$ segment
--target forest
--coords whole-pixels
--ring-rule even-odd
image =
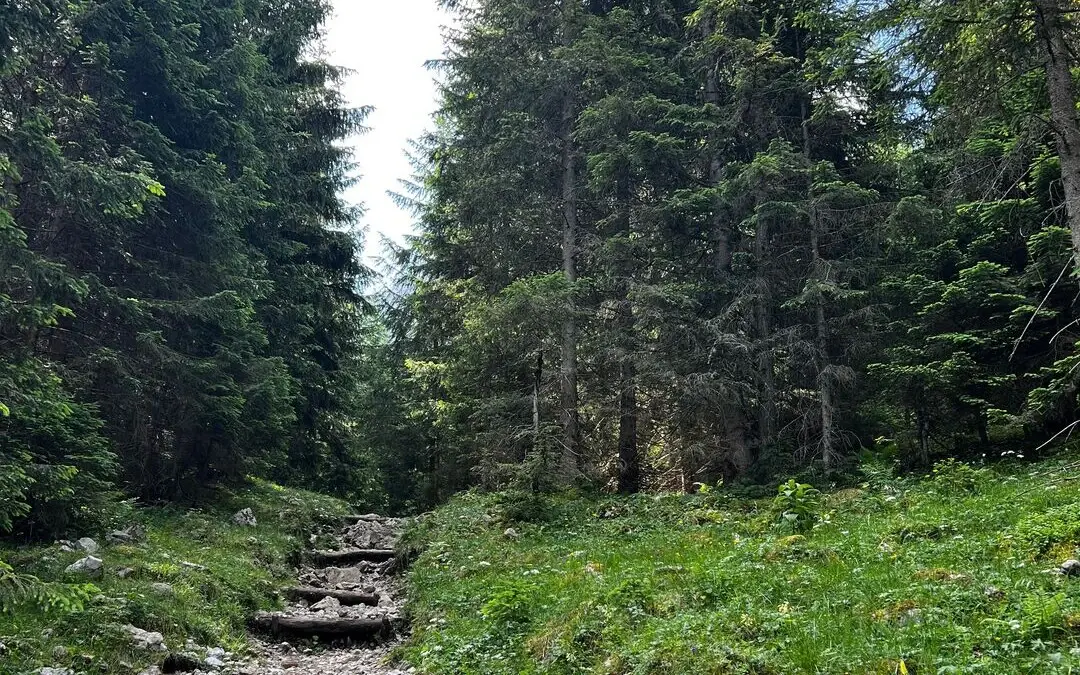
[[[369,216],[345,194],[360,178],[352,146],[373,111],[342,93],[352,77],[325,47],[333,0],[0,0],[0,673],[167,672],[178,663],[242,674],[245,654],[294,673],[382,673],[391,660],[426,673],[878,673],[1073,672],[1080,664],[1080,461],[1080,4],[1075,0],[431,0],[448,15],[443,56],[427,64],[439,87],[438,111],[407,150],[414,174],[392,198],[413,217],[415,233],[373,262],[365,251]],[[254,632],[282,624],[363,632],[375,649],[361,652],[251,642]]]
[[[793,474],[842,485],[868,456],[885,457],[903,471],[927,470],[936,460],[1035,456],[1069,444],[1078,411],[1080,317],[1075,256],[1080,249],[1080,118],[1077,111],[1076,7],[1068,0],[596,0],[556,3],[522,0],[443,3],[455,16],[444,59],[432,64],[443,89],[431,131],[410,148],[416,173],[397,199],[415,213],[419,234],[391,252],[390,271],[381,278],[360,260],[362,212],[342,199],[354,160],[342,140],[362,131],[366,109],[348,108],[339,93],[343,74],[317,48],[332,7],[324,0],[20,0],[0,6],[0,528],[32,539],[62,533],[122,501],[197,503],[206,487],[260,477],[320,489],[377,507],[416,512],[467,488],[682,490],[717,484],[764,484]]]
[[[699,485],[762,484],[797,473],[829,484],[857,474],[867,455],[886,456],[902,471],[920,471],[945,458],[976,460],[1036,454],[1068,445],[1077,417],[1077,253],[1080,249],[1080,122],[1077,112],[1076,5],[1062,0],[732,0],[548,3],[525,0],[490,0],[459,6],[460,28],[449,36],[442,104],[434,131],[414,147],[418,176],[401,199],[417,211],[422,233],[398,254],[396,287],[407,290],[385,313],[404,410],[414,424],[408,448],[434,502],[467,486],[553,488],[581,483],[617,490],[694,490]]]

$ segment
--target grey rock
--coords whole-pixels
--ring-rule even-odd
[[[210,569],[202,565],[185,561],[180,562],[180,566],[189,569],[200,571],[207,571]]]
[[[225,664],[222,659],[212,656],[208,656],[204,662],[206,666],[214,669],[218,669],[223,668]]]
[[[66,647],[62,645],[57,645],[52,651],[52,657],[54,661],[61,661],[69,657],[69,651]]]
[[[129,567],[125,567],[117,570],[116,574],[120,579],[125,579],[134,574],[137,571],[133,568]]]
[[[340,587],[347,584],[360,585],[364,583],[368,577],[360,567],[339,568],[333,567],[324,569],[326,583],[332,587]]]
[[[62,552],[72,552],[77,550],[77,544],[69,540],[59,540],[54,543],[59,547]]]
[[[899,623],[904,626],[909,625],[918,624],[922,622],[922,611],[918,608],[911,608],[901,614],[899,618]]]
[[[1075,576],[1080,575],[1080,560],[1070,559],[1062,563],[1058,570],[1062,575],[1069,576]]]
[[[157,665],[151,666],[141,671],[140,671],[138,675],[161,675],[161,670]]]
[[[203,658],[197,654],[189,652],[178,653],[173,653],[168,655],[162,664],[162,669],[167,672],[171,673],[190,672],[195,672],[199,670],[203,664]]]
[[[257,526],[257,520],[251,508],[245,508],[233,515],[233,522],[238,525],[246,527],[253,527]]]
[[[76,543],[77,550],[81,550],[91,555],[101,550],[99,544],[94,539],[87,537],[79,539]]]
[[[1,642],[0,643],[0,656],[1,656],[7,653],[8,649],[5,643]]]
[[[68,566],[65,571],[68,573],[80,574],[91,577],[101,576],[104,564],[101,559],[92,556],[88,556]]]
[[[171,584],[161,582],[158,582],[151,584],[150,589],[153,593],[163,596],[169,596],[174,595],[174,590]]]
[[[316,611],[322,611],[337,610],[341,608],[341,603],[335,598],[328,596],[317,602],[310,607],[311,610]]]
[[[73,670],[65,668],[41,667],[37,672],[38,675],[75,675]]]
[[[145,530],[140,524],[134,524],[126,528],[119,530],[112,531],[106,535],[106,542],[113,544],[130,544],[142,541],[145,537]]]
[[[227,652],[223,648],[219,647],[215,647],[207,650],[207,656],[220,659],[224,659],[227,655]]]
[[[520,534],[513,528],[508,528],[504,531],[503,536],[508,539],[513,540],[520,538]]]
[[[131,635],[132,642],[137,648],[153,651],[163,652],[168,650],[162,634],[158,632],[152,632],[143,630],[131,625],[126,625],[123,629]]]

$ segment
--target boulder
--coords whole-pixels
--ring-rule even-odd
[[[365,584],[368,580],[367,576],[363,570],[358,567],[350,567],[344,568],[330,567],[323,570],[326,583],[331,587],[336,587],[340,588],[345,586],[354,587]]]
[[[85,537],[79,539],[76,543],[77,549],[85,552],[88,554],[92,555],[97,552],[100,548],[97,542],[93,538]]]
[[[150,651],[157,651],[161,652],[168,651],[168,648],[161,633],[146,631],[131,625],[126,625],[123,629],[131,635],[132,643],[138,648]]]
[[[150,590],[157,595],[166,596],[174,595],[174,590],[171,584],[161,582],[151,583]]]
[[[199,670],[203,664],[201,658],[196,654],[188,652],[168,654],[161,667],[164,673],[182,673],[193,672]]]
[[[79,574],[91,577],[97,577],[102,574],[104,562],[100,559],[92,556],[87,556],[68,566],[65,571],[68,573]]]
[[[339,600],[330,596],[328,596],[310,606],[311,611],[335,611],[341,608],[341,604]]]
[[[233,522],[239,526],[248,527],[253,527],[257,526],[257,520],[251,508],[245,508],[233,515]]]
[[[145,538],[145,530],[140,524],[134,524],[126,528],[113,531],[107,534],[106,541],[111,544],[132,544],[141,541]]]
[[[1068,576],[1075,576],[1080,575],[1080,560],[1070,559],[1062,563],[1059,568],[1059,572],[1063,575]]]
[[[124,579],[134,574],[137,571],[133,568],[129,567],[125,567],[117,570],[116,574],[119,578]]]
[[[400,538],[403,527],[399,520],[386,519],[382,520],[360,520],[343,531],[342,539],[348,547],[360,549],[394,549]]]

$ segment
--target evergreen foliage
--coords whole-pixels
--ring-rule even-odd
[[[67,530],[101,510],[117,487],[146,500],[196,499],[207,485],[260,474],[364,498],[375,492],[360,469],[366,450],[353,418],[363,371],[362,327],[367,308],[358,291],[367,271],[360,265],[353,216],[338,196],[348,181],[349,153],[336,142],[359,130],[365,111],[346,108],[336,88],[342,73],[317,58],[318,39],[331,7],[325,0],[279,1],[134,0],[74,3],[45,0],[0,7],[0,494],[0,529],[44,534]]]
[[[435,500],[469,485],[543,488],[585,481],[630,493],[648,487],[692,489],[721,480],[757,481],[802,470],[831,479],[853,468],[864,450],[897,454],[903,467],[929,467],[936,459],[1016,451],[1066,439],[1077,410],[1074,165],[1075,82],[1063,76],[1075,63],[1076,7],[1056,0],[987,3],[736,0],[552,3],[529,0],[452,3],[461,24],[449,37],[442,105],[435,129],[423,144],[416,198],[423,231],[401,255],[404,299],[393,307],[392,336],[410,374],[401,384],[420,431],[410,454]]]

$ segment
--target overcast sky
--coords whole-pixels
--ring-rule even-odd
[[[443,56],[442,26],[448,23],[450,17],[438,8],[436,0],[335,0],[335,16],[327,26],[326,49],[329,62],[354,71],[345,84],[344,94],[352,106],[372,105],[376,108],[366,124],[372,129],[366,134],[351,140],[361,179],[358,185],[346,194],[349,203],[363,203],[367,210],[363,222],[367,229],[367,255],[378,254],[379,233],[400,241],[412,228],[412,216],[397,207],[386,193],[399,190],[399,180],[410,178],[411,168],[406,157],[407,142],[418,137],[429,128],[436,101],[436,90],[432,73],[425,68],[425,62]]]

